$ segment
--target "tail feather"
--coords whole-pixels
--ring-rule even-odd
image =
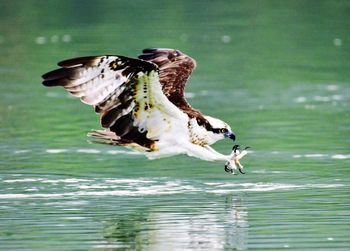
[[[113,145],[123,145],[127,142],[123,142],[123,140],[113,132],[112,131],[104,130],[93,130],[87,134],[87,136],[92,138],[95,139],[91,141],[94,143],[97,143]]]
[[[104,144],[118,146],[123,146],[130,149],[141,152],[147,152],[151,151],[150,148],[142,146],[139,144],[130,139],[128,139],[122,138],[115,134],[114,132],[106,130],[93,130],[86,136],[93,138],[92,143]]]

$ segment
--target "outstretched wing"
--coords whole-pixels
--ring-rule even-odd
[[[156,64],[159,68],[159,75],[160,81],[162,85],[162,89],[164,93],[171,102],[192,117],[198,116],[202,115],[199,112],[191,107],[186,100],[184,94],[184,90],[188,79],[195,68],[196,64],[195,60],[178,50],[172,49],[156,48],[143,49],[143,54],[139,55],[139,58]]]
[[[103,127],[108,128],[113,132],[120,137],[121,142],[130,143],[136,143],[150,150],[154,150],[154,142],[159,140],[165,132],[175,126],[178,127],[185,123],[187,116],[169,101],[163,93],[159,82],[158,69],[157,65],[143,60],[129,58],[121,56],[91,56],[66,60],[58,64],[61,68],[47,73],[43,75],[43,84],[46,86],[62,86],[74,96],[79,97],[82,102],[94,106],[96,112],[101,113],[101,123]]]

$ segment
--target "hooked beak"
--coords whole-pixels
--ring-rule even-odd
[[[232,132],[228,132],[224,134],[225,138],[229,138],[233,140],[234,142],[236,138],[236,137],[234,133]]]

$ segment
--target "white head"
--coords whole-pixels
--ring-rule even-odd
[[[233,140],[234,141],[236,137],[235,138],[235,134],[232,131],[230,126],[228,124],[221,120],[208,116],[204,116],[206,120],[210,123],[211,127],[209,131],[210,131],[212,135],[210,136],[212,137],[214,142],[225,138],[229,138]]]

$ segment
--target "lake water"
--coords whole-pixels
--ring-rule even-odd
[[[0,250],[350,250],[350,17],[350,1],[168,1],[10,1],[0,0],[0,215]],[[252,152],[242,160],[247,174],[234,176],[225,172],[223,162],[213,163],[185,156],[179,156],[151,161],[142,156],[117,147],[89,144],[85,134],[93,128],[100,129],[98,117],[91,108],[72,98],[59,88],[43,88],[40,75],[55,68],[56,62],[67,58],[87,55],[116,54],[135,56],[145,47],[163,47],[178,48],[196,59],[198,66],[187,89],[189,102],[204,113],[223,119],[234,128],[240,145],[252,147]],[[223,141],[213,146],[220,152],[229,153],[233,142]]]

